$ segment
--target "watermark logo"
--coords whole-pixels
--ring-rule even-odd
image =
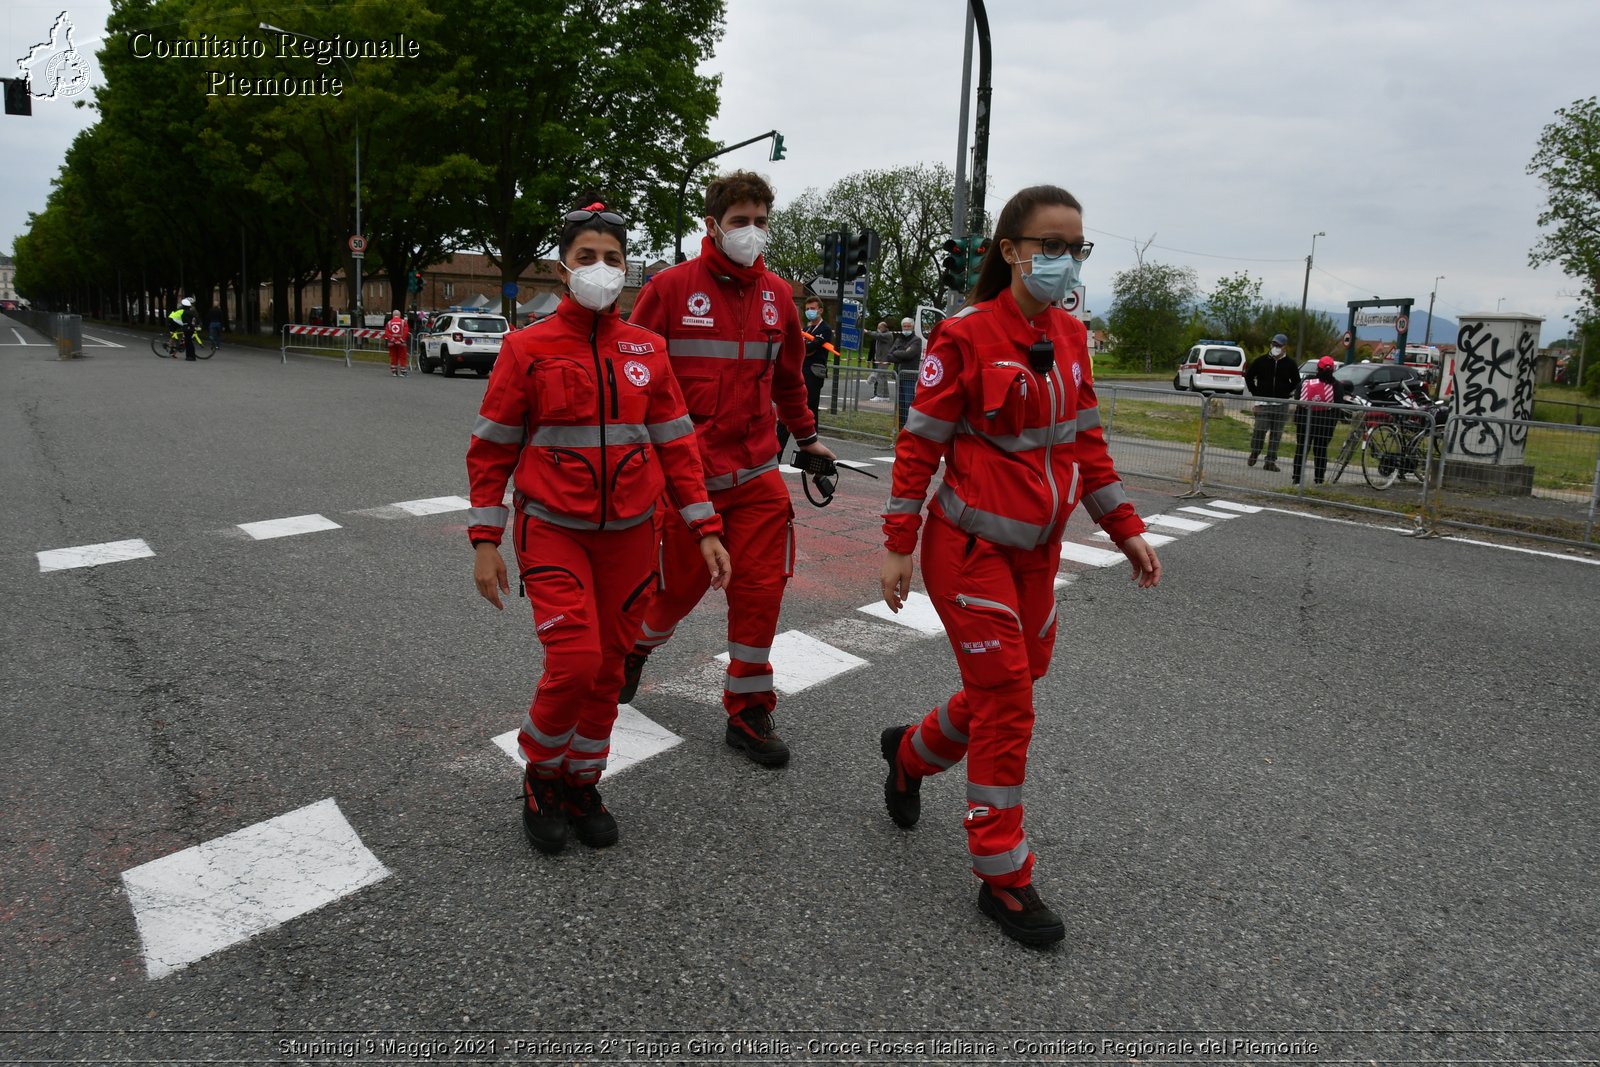
[[[90,85],[90,69],[88,60],[76,49],[73,39],[74,26],[68,12],[63,10],[57,17],[50,29],[48,38],[32,46],[27,53],[16,61],[18,78],[29,84],[29,95],[35,99],[46,100],[71,98],[81,94]]]

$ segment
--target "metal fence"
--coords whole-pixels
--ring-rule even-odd
[[[14,309],[5,312],[33,330],[51,339],[56,348],[59,359],[66,360],[83,357],[82,330],[82,315],[39,311],[31,309]]]
[[[387,354],[387,343],[382,329],[288,324],[282,327],[280,338],[281,362],[286,363],[289,352],[328,357],[342,357],[347,367],[352,364],[352,354]]]

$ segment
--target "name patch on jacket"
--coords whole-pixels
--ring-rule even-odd
[[[687,326],[710,327],[714,327],[714,318],[710,317],[692,316],[683,316],[681,322],[682,325]]]
[[[617,345],[618,351],[625,354],[640,355],[651,353],[655,351],[653,343],[648,342],[638,343],[618,341]]]

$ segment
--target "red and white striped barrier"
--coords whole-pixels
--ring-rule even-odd
[[[298,325],[289,324],[285,328],[290,335],[305,336],[339,336],[345,333],[347,328],[341,327]]]

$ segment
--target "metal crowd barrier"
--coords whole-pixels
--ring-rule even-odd
[[[383,329],[288,324],[282,327],[280,342],[281,362],[286,363],[290,351],[320,356],[342,355],[347,368],[352,364],[351,353],[386,353],[387,349]]]
[[[82,330],[82,316],[77,314],[47,312],[30,309],[15,309],[5,312],[33,330],[51,339],[56,348],[59,360],[68,360],[83,357]]]

